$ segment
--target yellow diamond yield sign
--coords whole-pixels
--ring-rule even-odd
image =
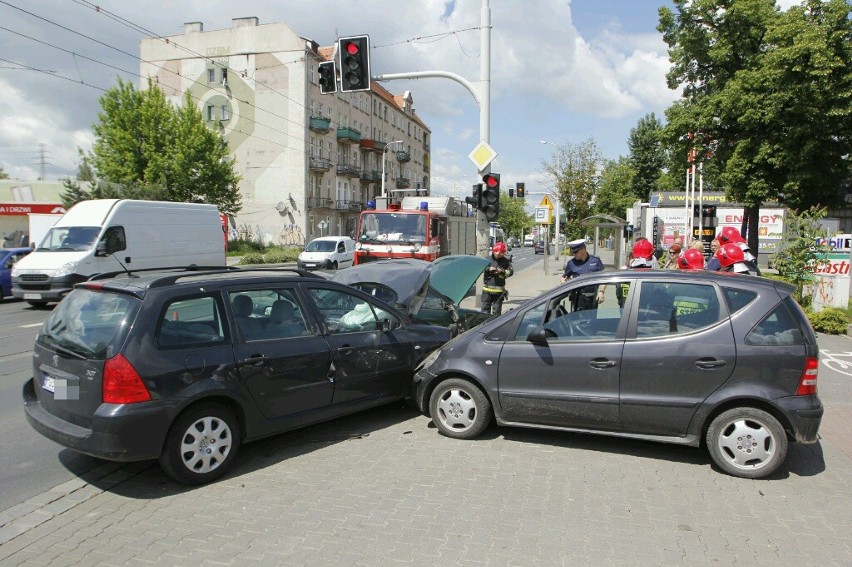
[[[481,141],[471,152],[468,157],[478,169],[478,171],[482,171],[497,157],[497,153],[489,144],[484,141]]]
[[[554,208],[554,206],[548,195],[545,195],[542,199],[539,205],[541,207],[547,207],[551,212]]]

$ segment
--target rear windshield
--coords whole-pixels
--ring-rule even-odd
[[[117,353],[127,334],[141,303],[138,298],[128,295],[84,289],[74,289],[54,310],[44,323],[36,340],[40,345],[85,359],[102,360],[110,358]]]

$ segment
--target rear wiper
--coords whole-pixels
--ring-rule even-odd
[[[82,360],[87,360],[86,356],[78,352],[72,350],[66,347],[60,346],[54,337],[53,344],[53,348],[54,348],[64,354]]]

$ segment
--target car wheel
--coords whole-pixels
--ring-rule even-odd
[[[716,417],[708,429],[706,440],[708,449],[713,460],[720,468],[731,475],[746,478],[759,478],[769,475],[775,471],[785,459],[788,445],[785,431],[777,419],[765,411],[748,407],[730,409]]]
[[[47,305],[47,301],[43,300],[27,300],[27,303],[32,307],[36,308],[40,308],[46,305]]]
[[[240,445],[240,434],[238,421],[230,410],[218,404],[203,404],[191,408],[178,417],[170,429],[163,452],[159,460],[161,466],[168,475],[179,482],[192,485],[208,483],[225,474],[232,463]]]
[[[491,419],[491,404],[486,395],[475,385],[468,380],[454,378],[445,381],[438,385],[431,395],[429,405],[431,417],[441,434],[455,439],[470,439],[479,435],[487,426]]]
[[[333,262],[331,268],[331,269],[336,271],[338,268],[338,264],[337,262]]]

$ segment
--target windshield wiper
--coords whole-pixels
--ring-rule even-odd
[[[53,339],[53,348],[54,348],[62,353],[75,358],[82,360],[86,360],[88,359],[84,354],[77,352],[59,344],[55,337],[50,336],[49,338]]]

